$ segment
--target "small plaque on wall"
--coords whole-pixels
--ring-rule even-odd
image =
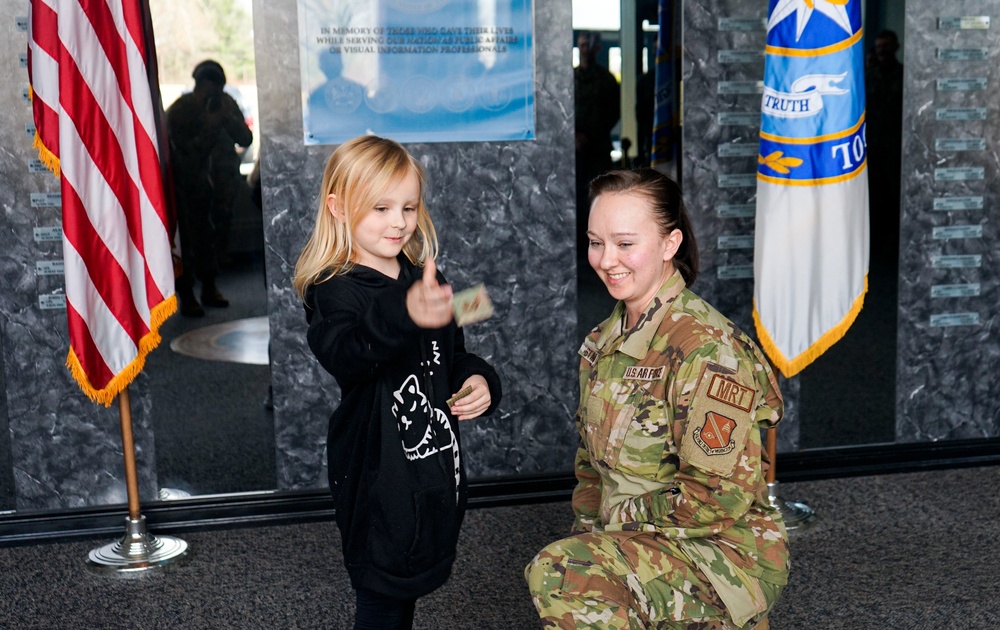
[[[33,228],[33,235],[35,242],[41,243],[46,242],[62,242],[62,228],[58,226],[51,226],[49,227],[37,227]]]
[[[734,126],[755,127],[759,126],[761,117],[760,113],[736,112],[719,112],[717,115],[718,124],[721,126]]]
[[[20,52],[18,55],[19,63],[20,68],[27,68],[27,52]]]
[[[35,136],[36,130],[34,123],[25,123],[25,133],[29,138],[33,138]]]
[[[717,62],[721,64],[746,63],[762,63],[764,58],[764,49],[758,50],[730,49],[719,50],[717,54]]]
[[[717,94],[722,95],[742,95],[763,94],[763,81],[720,81],[717,85]]]
[[[66,310],[66,296],[62,292],[57,294],[44,294],[38,296],[39,302],[39,308],[42,310]]]
[[[976,297],[980,295],[981,290],[980,283],[968,283],[964,284],[950,284],[932,285],[930,293],[931,298],[947,298]]]
[[[747,235],[720,235],[717,239],[717,246],[720,250],[743,249],[754,249],[754,234]]]
[[[717,31],[739,31],[743,32],[762,31],[766,30],[766,18],[735,18],[727,17],[718,19],[717,26]]]
[[[933,210],[938,211],[971,210],[982,209],[984,206],[984,196],[965,196],[963,197],[938,197],[933,199]]]
[[[983,234],[982,224],[977,224],[973,225],[945,226],[932,228],[932,238],[935,240],[946,240],[976,238],[981,238]]]
[[[943,269],[972,268],[981,268],[982,264],[982,256],[977,253],[972,255],[936,255],[931,257],[932,268]]]
[[[723,143],[718,145],[717,154],[720,158],[747,157],[757,157],[759,150],[759,144],[755,142],[735,142],[731,143]]]
[[[972,92],[986,89],[986,77],[948,77],[947,79],[937,79],[938,92]]]
[[[24,32],[27,32],[29,22],[28,17],[24,16],[15,17],[16,30]]]
[[[954,139],[935,139],[935,150],[941,152],[979,151],[984,151],[986,147],[986,143],[985,138],[958,138]]]
[[[975,312],[968,312],[966,313],[948,313],[934,314],[930,316],[930,327],[945,327],[979,325],[979,313]]]
[[[718,267],[717,272],[717,278],[721,280],[732,280],[753,279],[753,264],[749,265],[731,265]]]
[[[720,174],[718,177],[718,188],[747,188],[756,187],[757,172],[751,173]]]
[[[976,48],[941,48],[937,49],[937,59],[941,61],[979,61],[987,59],[989,55],[989,49],[985,47],[980,47]]]
[[[961,121],[986,120],[987,114],[987,108],[983,107],[967,107],[963,108],[940,108],[936,109],[936,119],[940,121]]]
[[[30,203],[32,208],[49,207],[61,207],[61,194],[57,192],[42,192],[40,193],[30,193]]]
[[[934,177],[936,181],[964,181],[983,180],[985,176],[985,167],[956,167],[954,168],[939,168],[934,170]]]
[[[990,16],[961,16],[957,17],[938,17],[938,30],[984,30],[990,28]]]
[[[38,157],[28,159],[28,169],[29,173],[50,173],[49,169],[45,165]]]
[[[978,91],[985,90],[988,82],[986,77],[952,77],[950,78],[943,78],[937,79],[936,83],[938,91],[946,92],[955,91]]]
[[[36,275],[64,275],[64,260],[36,260]]]
[[[721,204],[716,207],[716,216],[723,219],[742,218],[754,218],[756,213],[756,204]]]

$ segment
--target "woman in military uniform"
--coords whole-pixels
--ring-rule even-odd
[[[677,184],[654,169],[609,172],[591,182],[588,260],[618,303],[609,317],[589,334],[580,350],[580,401],[576,420],[582,442],[575,461],[577,482],[572,501],[575,518],[572,535],[546,546],[526,568],[525,575],[544,628],[767,628],[766,616],[787,580],[789,564],[786,532],[779,512],[768,503],[765,472],[768,465],[759,430],[776,425],[784,411],[777,380],[761,350],[739,328],[687,288],[699,272],[697,247]]]

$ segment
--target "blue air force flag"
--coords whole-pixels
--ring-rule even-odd
[[[866,159],[864,74],[860,0],[770,0],[765,57],[765,74],[758,162],[754,268],[754,319],[760,343],[776,367],[787,377],[798,373],[842,337],[860,312],[867,287],[869,251],[868,190]]]

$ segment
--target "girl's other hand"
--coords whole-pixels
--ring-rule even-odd
[[[457,401],[450,409],[453,415],[459,420],[469,420],[480,416],[488,409],[491,403],[490,391],[486,379],[482,376],[477,374],[469,377],[463,384],[459,391],[471,386],[472,392]]]
[[[413,321],[422,328],[441,328],[448,324],[453,318],[452,289],[450,285],[441,285],[437,282],[435,261],[429,258],[425,263],[422,278],[411,286],[406,295],[406,306],[408,313]]]

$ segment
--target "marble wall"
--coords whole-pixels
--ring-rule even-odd
[[[480,142],[407,145],[427,169],[429,184],[427,200],[440,237],[442,251],[439,266],[457,289],[484,281],[497,308],[493,319],[466,329],[467,346],[494,363],[504,383],[503,402],[494,416],[462,424],[467,466],[472,479],[571,470],[575,442],[572,418],[576,405],[576,262],[573,238],[574,224],[571,29],[570,0],[534,2],[536,140],[516,142]],[[295,1],[254,2],[257,83],[259,92],[266,252],[279,489],[296,489],[326,486],[325,445],[328,415],[340,397],[333,379],[319,368],[306,343],[303,308],[289,283],[294,265],[314,221],[322,168],[333,146],[303,146]]]
[[[0,252],[0,331],[2,355],[4,414],[0,429],[6,428],[9,439],[0,441],[1,447],[9,447],[9,461],[0,451],[0,460],[11,473],[10,495],[0,499],[0,507],[16,507],[17,511],[52,510],[125,502],[126,496],[118,406],[108,408],[92,403],[76,385],[65,365],[68,343],[62,274],[46,274],[37,263],[62,260],[61,225],[58,179],[37,164],[37,153],[32,148],[33,129],[25,58],[27,3],[22,0],[0,0],[0,34],[0,74],[4,88],[0,89],[0,133],[4,149],[0,154]],[[155,496],[155,463],[148,401],[141,378],[131,389],[133,423],[141,496]]]
[[[692,0],[683,3],[683,129],[681,182],[687,207],[695,227],[701,259],[701,273],[692,289],[755,338],[752,316],[754,224],[756,188],[756,160],[758,150],[767,3],[751,3],[740,0]],[[799,424],[796,415],[800,379],[781,379],[781,388],[786,404],[786,416],[779,429],[779,452],[796,450],[799,440]]]
[[[979,0],[952,0],[944,5],[934,0],[907,0],[905,31],[901,245],[900,249],[897,402],[897,439],[908,442],[1000,436],[1000,384],[994,375],[1000,367],[1000,346],[996,338],[1000,254],[997,249],[998,226],[988,215],[997,205],[1000,98],[1000,71],[997,67],[1000,8],[997,3]]]

